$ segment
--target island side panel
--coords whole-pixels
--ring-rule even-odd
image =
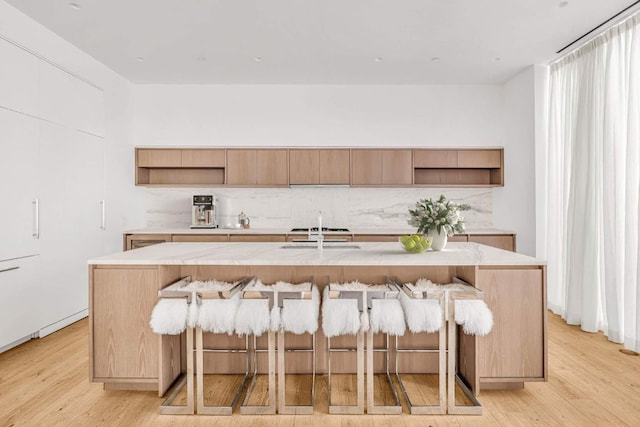
[[[483,267],[478,268],[476,287],[484,291],[485,299],[494,316],[494,326],[492,332],[486,336],[477,338],[479,356],[478,365],[481,388],[504,388],[517,383],[532,381],[545,381],[547,377],[547,358],[546,354],[547,332],[545,268],[541,266],[535,267]]]
[[[465,380],[475,394],[478,394],[480,387],[480,383],[477,366],[478,362],[477,340],[477,336],[464,334],[463,329],[459,326],[457,327],[458,341],[457,351],[458,353],[458,369],[460,374]],[[476,284],[476,275],[478,270],[478,266],[460,266],[456,268],[456,277],[463,280],[473,286]]]
[[[149,323],[151,313],[157,301],[157,292],[180,277],[180,267],[101,265],[89,267],[89,322],[90,326],[89,343],[90,365],[90,380],[94,382],[103,382],[106,389],[131,390],[158,390],[161,396],[180,373],[182,363],[181,356],[182,352],[180,336],[158,336],[152,332]]]

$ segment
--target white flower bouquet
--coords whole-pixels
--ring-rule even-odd
[[[440,233],[444,230],[446,234],[450,236],[456,233],[464,233],[464,218],[460,215],[460,211],[471,209],[469,204],[459,204],[447,201],[443,194],[435,201],[432,199],[422,199],[417,202],[415,209],[409,209],[409,213],[411,217],[407,224],[417,228],[417,233],[426,234],[430,231],[434,230]]]

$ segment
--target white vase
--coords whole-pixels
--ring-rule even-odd
[[[444,229],[439,233],[435,230],[430,230],[426,235],[431,238],[431,249],[435,251],[440,251],[445,248],[448,240],[448,235]]]

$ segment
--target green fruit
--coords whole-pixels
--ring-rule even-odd
[[[421,235],[415,234],[411,236],[412,240],[417,243],[417,242],[421,241],[422,237]]]
[[[416,246],[416,242],[413,240],[408,240],[404,245],[405,249],[410,250],[414,249]]]
[[[400,242],[404,245],[412,238],[408,235],[403,235],[402,237],[401,235]]]

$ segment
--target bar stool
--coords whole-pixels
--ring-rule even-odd
[[[367,310],[364,309],[364,285],[358,282],[344,283],[330,283],[324,288],[322,308],[322,326],[323,332],[327,339],[328,377],[328,402],[330,414],[364,414],[364,333],[369,327]],[[357,383],[356,387],[357,399],[356,405],[334,405],[332,399],[332,372],[331,355],[336,352],[356,352],[357,367],[356,372]],[[331,338],[344,335],[356,335],[356,348],[331,348]]]
[[[460,376],[457,369],[457,324],[461,325],[464,333],[472,335],[486,335],[491,331],[493,324],[492,313],[483,300],[483,292],[476,288],[454,277],[453,283],[441,286],[445,291],[447,300],[445,316],[448,326],[448,414],[482,415],[483,410],[481,405],[471,390]],[[455,391],[457,385],[472,403],[471,405],[457,405],[455,399]]]
[[[179,335],[186,331],[186,373],[182,373],[164,401],[160,404],[159,414],[190,415],[195,413],[194,396],[194,384],[193,377],[194,373],[193,360],[193,325],[188,324],[190,307],[196,305],[193,298],[193,292],[186,289],[191,281],[191,277],[186,277],[158,291],[159,300],[151,314],[150,325],[153,332],[162,335]],[[172,405],[174,400],[186,384],[186,405]]]
[[[403,309],[398,299],[399,289],[391,282],[383,285],[368,285],[364,291],[364,299],[367,303],[367,308],[369,312],[370,327],[367,333],[366,353],[367,357],[367,414],[402,414],[402,407],[389,372],[389,336],[394,336],[396,340],[398,336],[404,335],[406,327]],[[374,352],[380,352],[384,354],[384,361],[386,378],[395,400],[395,405],[376,405],[374,389],[375,376],[374,369]],[[385,344],[383,348],[374,348],[374,336],[377,332],[384,334]]]
[[[400,348],[396,336],[395,374],[411,414],[447,414],[447,346],[443,307],[446,305],[445,292],[437,287],[425,287],[426,283],[419,280],[415,285],[410,283],[396,283],[400,290],[399,300],[404,311],[406,323],[409,330],[412,334],[438,332],[438,345],[437,349],[427,348]],[[437,353],[438,357],[438,405],[418,405],[411,400],[407,390],[399,372],[398,365],[399,354],[416,353],[424,354]]]
[[[318,324],[320,297],[317,287],[312,278],[311,282],[293,284],[279,281],[274,285],[276,305],[274,310],[280,310],[280,314],[273,317],[280,317],[280,326],[278,330],[278,414],[300,414],[313,415],[315,396],[316,350],[316,332],[318,328]],[[286,374],[285,353],[311,353],[312,361],[311,397],[309,405],[286,405]],[[311,334],[311,348],[287,348],[285,342],[285,333],[292,333],[298,335]]]
[[[278,323],[272,324],[274,301],[274,287],[264,285],[259,279],[245,287],[241,293],[241,298],[236,315],[235,332],[240,335],[253,336],[253,343],[251,352],[253,356],[253,376],[240,409],[240,414],[260,415],[276,413],[276,393],[275,368],[276,364],[275,347],[275,337]],[[266,405],[249,405],[250,398],[258,377],[258,359],[257,354],[265,351],[257,348],[257,338],[263,335],[267,332],[268,382],[268,401]]]
[[[249,369],[249,345],[248,334],[245,338],[245,347],[237,349],[204,349],[203,342],[203,332],[232,335],[235,331],[235,321],[237,309],[240,302],[240,293],[244,288],[255,280],[254,278],[246,278],[240,281],[232,283],[222,282],[213,280],[205,282],[192,282],[192,286],[199,304],[198,318],[196,331],[196,370],[197,386],[196,401],[198,414],[221,415],[231,415],[238,401],[250,374]],[[245,373],[241,383],[236,392],[230,405],[206,405],[204,401],[204,352],[217,354],[226,353],[245,354]]]

